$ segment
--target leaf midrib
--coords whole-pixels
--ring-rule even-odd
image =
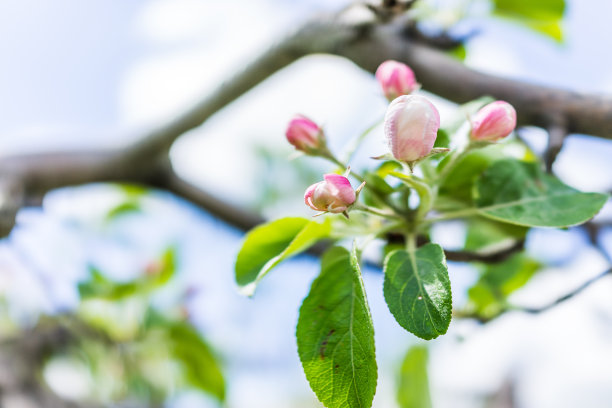
[[[354,393],[359,404],[359,407],[362,408],[363,406],[359,393],[357,392],[358,386],[356,378],[353,341],[354,335],[353,327],[355,306],[356,290],[355,280],[352,276],[351,291],[347,296],[351,296],[351,303],[349,323],[349,330],[338,340],[341,341],[343,337],[349,335],[350,355],[350,361],[352,377],[352,382]],[[332,383],[332,401],[334,398],[335,388]],[[339,259],[330,265],[334,265],[343,261]],[[350,267],[352,272],[356,272],[352,264]],[[337,350],[337,344],[332,356],[332,362],[333,360],[333,355]],[[342,303],[341,301],[334,307],[337,308]],[[331,317],[331,313],[325,320],[326,321]],[[332,382],[335,377],[332,374]],[[347,403],[348,401],[348,394],[347,396]]]
[[[349,326],[350,348],[351,363],[352,377],[352,381],[353,385],[357,390],[356,376],[354,359],[353,336],[354,307],[355,301],[355,281],[353,277],[352,282],[351,310]],[[359,402],[359,407],[363,407],[360,396],[356,393],[358,404]],[[353,267],[351,264],[351,269],[354,273]]]
[[[300,230],[282,251],[282,252],[269,260],[262,266],[255,279],[252,283],[256,285],[275,267],[284,260],[284,257],[293,250],[295,245],[304,235],[313,222],[311,221],[303,226]],[[311,241],[314,241],[323,234],[319,231],[316,238],[312,238],[304,244],[296,251],[294,251],[296,255],[303,251],[306,248],[311,245]],[[317,224],[319,227],[323,226],[323,224]]]
[[[555,198],[577,194],[592,194],[590,193],[582,193],[573,191],[570,191],[559,194],[532,197],[520,200],[516,200],[504,203],[483,207],[474,207],[479,211],[489,211],[509,207],[519,205],[526,204],[539,201],[543,201],[548,199]]]
[[[416,251],[412,250],[411,251],[407,251],[410,259],[417,284],[419,289],[419,293],[423,300],[426,311],[433,329],[436,333],[438,331],[435,325],[424,294],[424,288],[418,273],[417,265],[416,260]]]

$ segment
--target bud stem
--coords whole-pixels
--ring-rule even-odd
[[[449,161],[444,167],[438,176],[436,185],[441,185],[445,180],[460,160],[462,159],[473,150],[491,145],[493,143],[486,141],[474,141],[470,140],[463,150],[451,153]]]
[[[349,169],[350,168],[338,159],[328,150],[320,156],[323,157],[340,167],[343,171],[350,170],[349,174],[356,179],[362,183],[366,180],[360,175]],[[383,202],[397,214],[400,218],[402,217],[398,215],[404,213],[391,203],[388,198],[383,195],[375,189],[370,187],[369,190],[371,192]]]
[[[470,144],[469,144],[461,151],[455,152],[451,154],[449,160],[441,171],[438,175],[437,180],[437,184],[440,185],[445,181],[451,171],[455,166],[459,160],[467,155],[471,149]]]
[[[418,223],[431,210],[433,203],[433,193],[429,185],[418,177],[413,175],[407,175],[397,172],[390,172],[391,175],[399,179],[407,185],[417,191],[420,201],[416,214],[415,221]]]
[[[325,155],[321,156],[325,158],[326,158],[332,162],[337,165],[344,171],[345,171],[349,170],[349,174],[360,182],[364,182],[364,178],[350,169],[349,167],[335,157],[331,152],[327,151]]]
[[[417,235],[412,232],[408,232],[405,237],[406,243],[406,251],[412,253],[416,252],[416,236]]]
[[[441,221],[458,218],[462,218],[477,215],[479,210],[478,208],[470,207],[471,208],[466,208],[453,211],[446,212],[439,215],[435,217],[427,219],[423,221],[423,225],[432,224],[436,222]]]
[[[368,127],[356,138],[348,145],[345,152],[342,156],[345,162],[349,162],[355,152],[359,146],[363,141],[376,127],[380,126],[384,119],[384,117],[381,117],[374,123]]]
[[[356,210],[366,212],[382,217],[392,219],[402,219],[402,217],[394,213],[387,212],[380,210],[376,208],[361,204],[356,204],[351,207],[352,210]]]

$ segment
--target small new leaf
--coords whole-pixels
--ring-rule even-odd
[[[235,266],[235,277],[242,293],[250,296],[254,293],[257,283],[272,269],[284,260],[302,252],[320,240],[328,237],[331,231],[331,224],[328,218],[322,223],[295,217],[286,217],[258,226],[248,233],[238,254]]]

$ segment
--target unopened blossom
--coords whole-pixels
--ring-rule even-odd
[[[391,153],[396,160],[412,163],[429,155],[434,145],[440,124],[440,118],[437,108],[426,98],[419,95],[403,95],[392,101],[387,110],[384,122],[384,132]]]
[[[296,115],[289,123],[286,132],[286,138],[296,149],[308,153],[314,153],[324,148],[325,146],[325,139],[323,130],[313,121],[302,115]]]
[[[375,75],[382,88],[383,92],[389,101],[391,101],[401,95],[407,95],[413,92],[419,88],[419,85],[416,81],[413,71],[405,64],[392,60],[387,60],[380,65],[376,71]]]
[[[480,141],[494,141],[506,137],[513,131],[516,126],[516,112],[512,105],[504,101],[496,101],[481,108],[471,119],[471,128],[470,139]]]
[[[323,181],[313,184],[306,190],[304,198],[306,204],[313,209],[319,211],[337,213],[344,213],[356,200],[356,194],[347,178],[341,175],[335,174],[326,174]]]

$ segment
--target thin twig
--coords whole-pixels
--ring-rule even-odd
[[[495,263],[503,262],[512,255],[523,250],[525,242],[523,239],[515,242],[510,246],[495,251],[483,252],[459,251],[445,250],[445,253],[447,260],[459,262],[472,262]]]
[[[529,307],[513,305],[508,305],[505,307],[498,313],[492,316],[484,316],[474,312],[468,312],[460,310],[453,310],[453,316],[457,318],[462,318],[473,319],[483,323],[487,323],[495,319],[508,312],[521,312],[529,314],[541,314],[573,298],[595,283],[607,276],[612,274],[612,267],[591,278],[572,291],[541,307]]]
[[[537,314],[545,312],[558,305],[572,298],[580,293],[596,282],[597,282],[608,275],[612,274],[612,268],[610,268],[605,271],[591,278],[575,289],[567,294],[544,306],[532,308],[528,307],[514,306],[510,306],[508,310],[511,311],[519,311],[531,314]]]

